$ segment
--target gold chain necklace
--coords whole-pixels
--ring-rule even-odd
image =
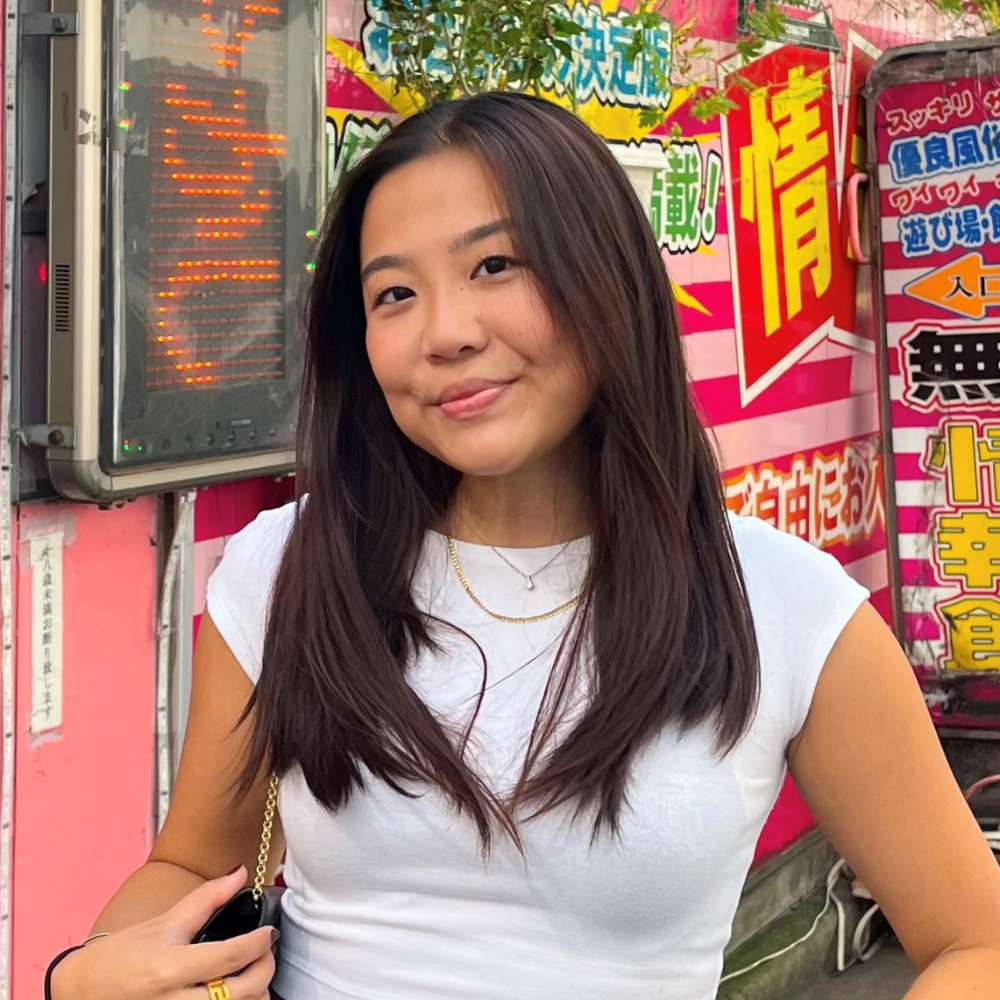
[[[474,604],[491,617],[502,622],[514,624],[525,624],[536,623],[550,619],[559,615],[575,606],[580,601],[580,595],[576,595],[568,601],[545,613],[531,616],[520,617],[508,616],[497,613],[486,607],[476,595],[472,589],[461,566],[454,541],[451,536],[446,535],[447,547],[450,561],[463,588]]]

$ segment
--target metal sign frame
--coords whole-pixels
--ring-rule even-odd
[[[106,235],[102,230],[108,207],[101,203],[107,186],[104,160],[113,123],[108,121],[104,42],[114,0],[53,0],[53,15],[64,17],[77,30],[51,34],[51,72],[49,214],[47,424],[33,429],[35,443],[45,446],[50,476],[59,493],[72,499],[108,502],[130,496],[265,474],[286,474],[294,468],[294,448],[263,450],[124,468],[110,467],[106,459],[105,394],[105,324],[114,321],[106,304],[106,275],[102,274]],[[317,88],[315,198],[318,212],[325,201],[323,160],[325,145],[325,2],[316,0],[315,80]]]

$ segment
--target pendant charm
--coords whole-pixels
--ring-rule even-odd
[[[535,588],[533,581],[530,577],[526,577],[526,589],[530,591]]]

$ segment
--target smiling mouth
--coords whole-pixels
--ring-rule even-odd
[[[443,401],[438,404],[440,410],[446,415],[455,419],[463,419],[479,415],[488,409],[503,396],[513,383],[506,382],[487,386],[478,390],[462,394]]]

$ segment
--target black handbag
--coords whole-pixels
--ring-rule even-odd
[[[248,933],[265,926],[279,927],[281,916],[281,896],[285,890],[281,887],[264,885],[278,792],[278,777],[272,773],[265,812],[258,863],[253,886],[243,889],[215,912],[193,938],[193,943],[215,942],[225,940]]]

